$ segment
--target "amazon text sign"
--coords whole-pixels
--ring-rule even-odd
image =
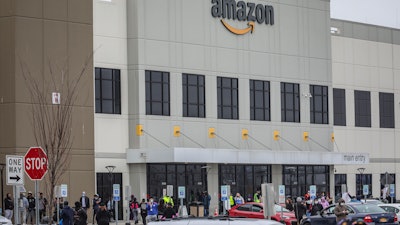
[[[226,28],[233,33],[238,34],[244,34],[251,30],[252,32],[254,28],[254,22],[261,24],[263,23],[273,25],[274,23],[274,10],[273,6],[269,5],[264,5],[241,1],[236,2],[236,0],[212,0],[211,14],[214,17],[222,18],[221,21]],[[241,30],[236,28],[234,28],[225,22],[224,19],[231,19],[241,21],[248,21],[248,25],[251,26],[251,29],[246,28]],[[248,31],[242,31],[246,29]]]

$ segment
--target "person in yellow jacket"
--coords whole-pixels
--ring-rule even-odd
[[[261,202],[261,194],[260,190],[257,190],[253,197],[253,201],[259,203]]]
[[[232,208],[235,204],[234,197],[233,198],[232,193],[230,193],[229,201],[230,203],[230,205]]]
[[[168,205],[169,202],[173,208],[174,204],[172,197],[171,197],[167,195],[163,197],[164,203],[166,205]]]

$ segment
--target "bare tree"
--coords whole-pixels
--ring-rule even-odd
[[[41,185],[44,189],[45,196],[50,200],[48,206],[50,214],[49,224],[51,222],[53,207],[52,200],[56,198],[54,191],[55,186],[59,184],[64,174],[69,167],[71,158],[71,150],[73,141],[72,130],[72,115],[73,106],[76,104],[78,88],[86,72],[92,64],[92,55],[85,61],[81,70],[76,74],[70,74],[67,66],[64,66],[60,69],[53,67],[51,62],[48,62],[49,76],[40,75],[36,76],[33,75],[26,64],[20,59],[22,71],[22,75],[31,96],[31,105],[32,109],[31,114],[33,133],[37,145],[42,147],[47,154],[48,160],[48,171],[44,178],[44,185]],[[52,102],[52,92],[60,93],[59,104]]]

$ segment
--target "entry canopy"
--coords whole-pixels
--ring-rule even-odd
[[[166,148],[162,149],[127,149],[127,163],[161,163],[165,162],[180,163],[223,163],[246,164],[283,164],[326,165],[369,164],[369,154],[365,153],[345,153],[322,151],[269,151],[271,150],[225,149],[195,148]]]

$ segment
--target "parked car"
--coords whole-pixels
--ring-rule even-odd
[[[382,200],[374,199],[366,199],[366,200],[364,199],[359,200],[364,203],[375,204],[375,205],[384,204],[384,202],[380,201]]]
[[[243,204],[233,206],[228,212],[230,217],[240,217],[253,218],[264,219],[264,215],[263,204],[261,203],[252,202],[248,202]],[[294,212],[291,212],[285,208],[284,208],[279,205],[275,204],[275,210],[276,214],[271,217],[271,219],[277,221],[281,221],[281,219],[287,225],[297,224],[296,218]]]
[[[0,216],[0,224],[5,225],[12,225],[12,221],[6,218],[7,217]]]
[[[277,221],[262,219],[239,218],[219,217],[211,217],[207,218],[201,217],[191,217],[187,218],[181,218],[166,220],[161,222],[157,221],[149,222],[149,225],[283,225]]]
[[[386,211],[389,212],[396,213],[396,214],[399,219],[400,215],[400,204],[394,203],[392,204],[388,203],[386,204],[379,204],[378,206],[382,208]]]
[[[373,204],[356,202],[351,202],[346,204],[347,209],[349,212],[347,218],[353,222],[354,221],[362,220],[368,225],[398,225],[398,218],[396,214],[387,212],[378,206]],[[320,215],[312,216],[305,218],[301,221],[301,225],[336,225],[336,217],[334,213],[334,209],[336,205],[331,205],[321,211]]]

